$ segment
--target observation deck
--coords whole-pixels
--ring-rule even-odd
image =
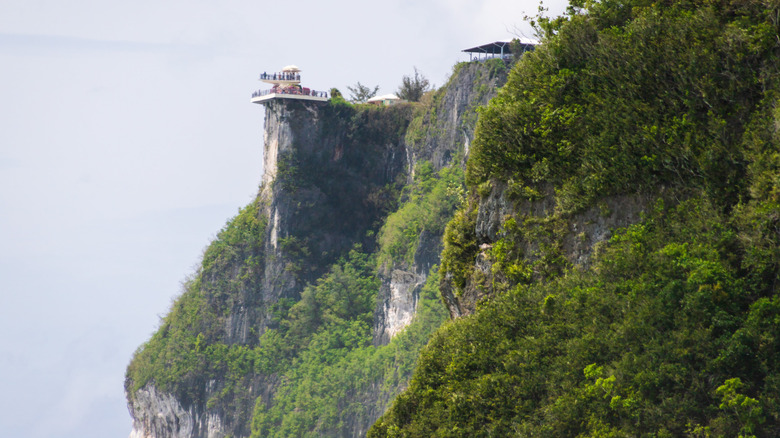
[[[511,59],[515,53],[512,51],[519,51],[516,55],[521,55],[526,52],[534,50],[539,41],[526,38],[519,38],[515,40],[498,41],[462,50],[470,55],[470,61],[482,61],[495,58]],[[512,43],[516,40],[516,44]]]
[[[300,70],[297,66],[291,65],[283,68],[281,72],[273,73],[267,73],[265,72],[260,75],[259,80],[272,85],[271,89],[255,91],[252,95],[251,102],[260,104],[273,99],[290,99],[316,101],[327,101],[329,98],[328,93],[324,91],[317,91],[300,85]]]

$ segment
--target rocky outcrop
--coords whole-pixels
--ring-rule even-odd
[[[530,200],[514,198],[506,184],[495,184],[490,193],[479,200],[474,231],[479,248],[469,280],[460,294],[456,294],[450,280],[445,278],[441,288],[444,300],[453,318],[472,314],[480,301],[506,288],[506,279],[493,269],[494,259],[492,254],[493,244],[511,234],[504,228],[507,221],[512,220],[522,228],[522,236],[510,236],[514,253],[522,255],[523,263],[530,266],[541,258],[553,252],[562,257],[561,267],[585,269],[589,267],[590,258],[600,242],[608,240],[612,235],[612,231],[638,222],[651,203],[650,196],[634,195],[607,196],[600,199],[596,204],[575,213],[562,214],[557,211],[555,191],[551,186],[536,187],[539,199]],[[531,277],[538,280],[543,279],[543,273],[533,272]]]
[[[423,160],[433,163],[436,171],[448,165],[462,166],[476,122],[476,108],[486,102],[506,79],[505,69],[478,63],[458,65],[448,85],[433,94],[434,99],[423,105],[402,104],[380,109],[369,108],[359,111],[344,103],[273,100],[265,104],[264,173],[257,204],[257,216],[265,226],[258,238],[257,248],[227,255],[200,269],[196,281],[209,315],[203,330],[205,346],[214,343],[255,347],[262,332],[274,327],[273,308],[282,298],[289,302],[297,300],[306,284],[315,282],[338,259],[357,244],[368,250],[376,246],[374,234],[402,185],[413,175],[416,164]],[[191,375],[162,392],[152,379],[140,381],[140,390],[130,378],[126,383],[128,406],[134,423],[130,438],[215,438],[248,436],[254,403],[260,397],[266,406],[272,406],[279,376],[250,374],[241,381],[228,384],[218,375],[209,376]],[[374,338],[377,345],[387,343],[414,319],[420,291],[431,269],[439,263],[442,232],[425,230],[419,238],[413,263],[386,267],[375,313]],[[370,409],[359,418],[345,420],[345,436],[362,436],[389,403],[393,395],[384,388],[369,388],[354,397]],[[416,125],[414,132],[406,127],[413,118]]]
[[[135,392],[128,407],[133,418],[133,427],[129,438],[190,438],[194,437],[213,438],[223,438],[226,434],[221,417],[215,413],[202,412],[191,405],[187,410],[173,395],[158,392],[153,385],[149,385]]]
[[[203,331],[210,334],[202,342],[253,346],[272,323],[272,306],[282,298],[297,300],[305,284],[313,282],[323,274],[333,262],[357,244],[369,244],[367,233],[386,212],[386,207],[373,196],[398,181],[406,169],[403,134],[411,114],[411,108],[400,106],[381,113],[357,114],[350,108],[327,103],[275,100],[266,103],[265,122],[264,177],[258,197],[258,215],[266,225],[261,236],[246,236],[261,241],[259,252],[230,250],[199,270],[196,284],[209,307],[203,327],[219,327]],[[213,438],[248,436],[252,409],[258,396],[270,403],[275,386],[273,376],[250,375],[241,382],[241,387],[232,389],[233,397],[222,397],[226,384],[217,376],[205,381],[203,376],[187,376],[187,381],[177,383],[170,392],[160,391],[152,380],[136,391],[132,391],[136,383],[128,379],[128,405],[133,421],[132,438],[170,438],[174,437]]]
[[[386,344],[394,336],[411,322],[414,316],[419,296],[419,288],[424,284],[426,276],[405,270],[393,269],[389,278],[385,278],[379,292],[379,307],[375,315],[374,344],[379,345]]]
[[[488,63],[476,62],[456,64],[448,83],[435,93],[427,96],[423,103],[425,111],[417,115],[412,122],[406,135],[409,170],[409,179],[413,178],[416,165],[424,160],[430,162],[437,171],[448,166],[464,166],[470,141],[473,137],[477,119],[477,108],[486,104],[506,81],[508,68],[502,61],[497,59]],[[427,279],[430,269],[439,263],[442,246],[443,231],[422,230],[412,266],[402,263],[385,268],[374,320],[374,344],[384,345],[413,320],[420,289]],[[457,155],[461,158],[461,162],[452,162]]]
[[[508,68],[501,59],[494,59],[488,62],[457,63],[447,84],[425,104],[430,105],[427,111],[413,121],[406,136],[409,147],[409,163],[412,176],[415,165],[422,160],[431,162],[434,168],[438,170],[451,164],[454,157],[458,156],[463,160],[455,165],[465,165],[470,143],[473,139],[477,118],[477,108],[486,105],[496,94],[498,90],[507,80]]]

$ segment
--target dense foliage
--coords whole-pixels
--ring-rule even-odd
[[[373,346],[369,322],[372,316],[377,283],[372,267],[365,255],[355,253],[344,268],[337,267],[315,287],[307,288],[302,300],[294,305],[283,319],[282,329],[267,332],[261,340],[264,348],[274,351],[274,360],[267,365],[276,368],[285,378],[271,400],[257,398],[252,421],[252,437],[329,436],[342,436],[361,426],[365,427],[383,411],[390,398],[405,386],[416,363],[419,350],[445,319],[447,314],[438,298],[437,277],[433,276],[422,290],[415,320],[386,346]],[[260,371],[266,373],[273,370],[266,368]],[[377,399],[376,392],[383,394]]]
[[[696,2],[608,1],[588,4],[587,14],[575,12],[547,28],[548,37],[538,50],[526,54],[497,98],[482,112],[468,170],[468,183],[474,186],[493,177],[504,181],[514,179],[530,185],[541,181],[556,184],[560,209],[577,210],[598,196],[651,189],[660,184],[693,186],[717,192],[723,202],[736,202],[744,192],[746,158],[742,149],[735,147],[766,87],[777,75],[776,5],[760,1],[716,2],[696,8]]]
[[[573,2],[567,17],[539,21],[545,44],[522,57],[502,91],[481,114],[466,176],[471,197],[447,227],[442,270],[458,293],[480,281],[473,264],[484,243],[493,279],[501,279],[505,291],[482,303],[474,314],[444,326],[423,351],[409,390],[398,397],[390,411],[372,428],[368,436],[746,436],[780,436],[780,150],[779,3],[766,1],[611,1]],[[566,260],[560,240],[569,231],[566,220],[615,196],[652,200],[641,222],[618,230],[597,248],[585,269]],[[479,203],[500,187],[517,210],[506,216],[496,241],[484,242],[475,234]],[[536,219],[540,233],[531,233],[520,209],[539,201],[553,206]],[[530,260],[519,245],[537,249]]]
[[[415,182],[402,194],[406,199],[399,209],[387,218],[378,235],[378,241],[380,246],[379,257],[379,265],[393,263],[397,266],[413,266],[415,252],[420,243],[420,238],[423,233],[435,236],[442,236],[446,224],[465,197],[465,192],[462,186],[464,176],[463,170],[456,166],[442,169],[437,175],[430,162],[420,162],[415,169]]]
[[[224,328],[227,314],[249,291],[258,289],[265,257],[263,243],[267,220],[261,213],[261,203],[256,199],[231,219],[205,251],[200,269],[184,283],[182,295],[175,300],[169,313],[162,319],[160,327],[148,342],[139,348],[127,370],[126,390],[133,392],[152,381],[159,390],[175,393],[184,402],[205,402],[202,383],[218,375],[232,375],[225,383],[225,395],[232,394],[235,385],[251,366],[247,359],[248,347],[226,344]]]
[[[426,92],[431,90],[432,88],[429,80],[414,67],[414,76],[406,75],[403,76],[401,85],[399,87],[397,94],[400,99],[412,102],[418,102]]]
[[[777,295],[778,249],[777,220],[760,219],[748,230],[735,231],[733,222],[705,201],[688,200],[673,208],[659,203],[644,222],[618,232],[601,251],[593,268],[586,272],[575,271],[546,283],[521,285],[487,303],[472,317],[465,318],[439,331],[423,354],[409,390],[397,398],[393,409],[372,429],[372,436],[730,436],[742,435],[775,436],[780,432],[780,299]],[[748,257],[757,231],[775,233],[765,244],[774,244],[773,253]]]

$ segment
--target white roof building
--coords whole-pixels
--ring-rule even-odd
[[[399,97],[393,94],[384,94],[386,95],[376,96],[367,100],[366,103],[378,105],[383,105],[387,106],[403,101]]]

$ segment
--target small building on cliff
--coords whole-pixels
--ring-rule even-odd
[[[520,38],[515,40],[497,41],[461,50],[470,54],[470,61],[481,61],[498,57],[504,59],[510,58],[514,55],[514,51],[519,51],[522,53],[533,50],[538,43],[537,41],[526,38]],[[517,43],[513,45],[513,41],[517,41]]]
[[[404,102],[404,101],[394,94],[384,94],[386,95],[376,96],[371,98],[366,101],[366,103],[375,105],[380,106],[388,106],[393,105],[397,103]]]

